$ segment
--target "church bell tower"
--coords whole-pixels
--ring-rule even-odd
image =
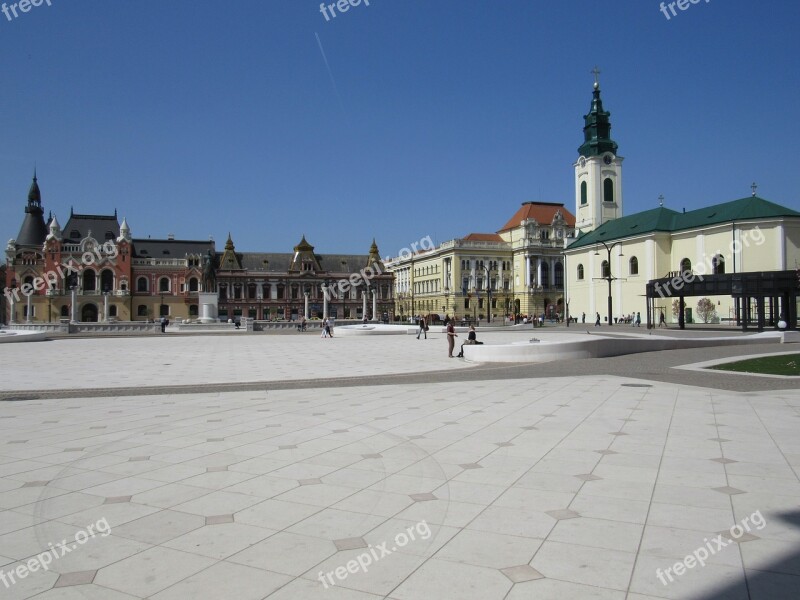
[[[603,110],[599,81],[600,72],[596,67],[592,72],[595,76],[593,95],[590,111],[584,118],[584,142],[579,148],[579,160],[574,164],[575,172],[576,198],[576,227],[583,232],[594,230],[605,222],[623,216],[622,177],[622,163],[624,159],[617,155],[618,144],[610,138],[611,125],[609,112]]]

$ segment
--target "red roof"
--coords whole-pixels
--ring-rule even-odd
[[[530,202],[524,202],[521,207],[500,231],[506,231],[520,226],[521,222],[526,219],[532,219],[541,224],[551,224],[553,221],[557,212],[560,212],[567,225],[573,227],[575,226],[575,216],[560,203]]]
[[[504,242],[503,238],[498,234],[494,233],[471,233],[463,239],[467,241],[497,242]]]

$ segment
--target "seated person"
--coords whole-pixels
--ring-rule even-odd
[[[482,342],[478,342],[476,338],[476,332],[474,326],[470,326],[468,335],[467,339],[461,346],[460,352],[456,357],[464,357],[463,349],[465,345],[477,345],[482,344]]]

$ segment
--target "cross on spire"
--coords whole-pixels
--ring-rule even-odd
[[[754,181],[751,186],[752,194],[753,197],[757,196],[756,195],[757,190],[758,186]]]
[[[598,67],[599,66],[595,66],[593,70],[589,72],[593,74],[595,78],[595,83],[594,85],[597,89],[599,86],[599,76],[601,72]]]

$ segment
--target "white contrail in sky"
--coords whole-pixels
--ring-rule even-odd
[[[321,53],[331,80],[335,94],[338,100],[341,109],[346,118],[347,115],[344,109],[344,106],[339,93],[337,85],[324,50],[319,36],[317,32],[315,32],[315,36]]]

